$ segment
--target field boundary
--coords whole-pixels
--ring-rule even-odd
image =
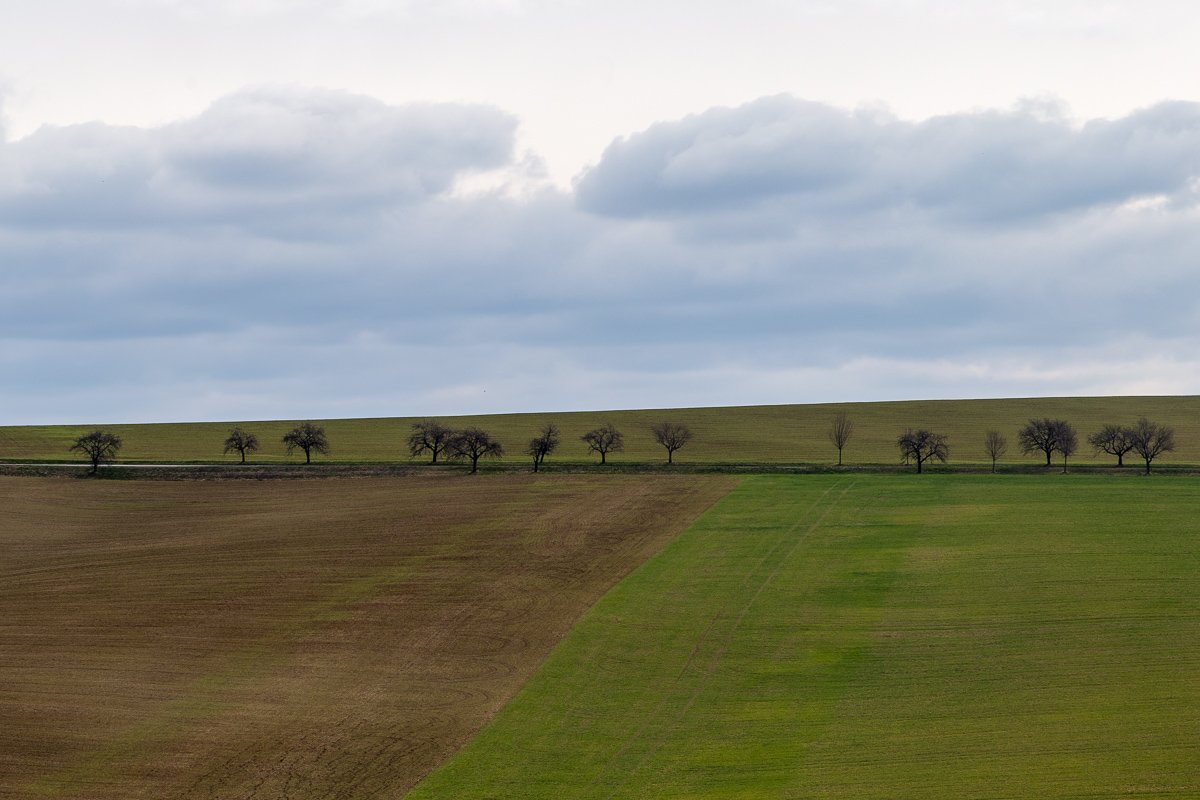
[[[101,464],[96,475],[90,475],[90,465],[77,462],[0,462],[0,477],[72,477],[99,480],[273,480],[360,477],[448,477],[469,475],[469,464],[358,463],[272,464],[237,464],[209,463],[177,464],[146,462]],[[538,474],[613,476],[636,474],[676,475],[820,475],[917,474],[913,466],[880,464],[830,465],[803,463],[788,464],[766,463],[674,463],[626,463],[601,465],[565,464],[542,464]],[[1116,478],[1147,477],[1142,464],[1070,466],[1065,475],[1059,463],[1048,467],[1041,464],[998,465],[994,472],[988,465],[968,463],[960,465],[925,465],[924,475],[1043,475],[1047,476],[1104,475]],[[1153,467],[1151,476],[1200,477],[1200,465],[1171,463]],[[480,474],[514,474],[533,473],[526,464],[495,463],[479,466]]]

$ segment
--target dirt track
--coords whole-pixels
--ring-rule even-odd
[[[174,798],[284,798],[397,797],[480,727],[518,689],[583,610],[733,485],[730,478],[686,476],[524,476],[373,478],[253,482],[169,482],[0,479],[0,781],[0,797]]]

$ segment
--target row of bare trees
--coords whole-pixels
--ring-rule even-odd
[[[325,429],[310,422],[304,422],[287,432],[282,438],[288,456],[300,449],[305,455],[306,464],[310,464],[313,452],[325,455],[331,451]],[[247,455],[259,450],[260,444],[258,437],[254,433],[246,431],[239,427],[234,427],[224,442],[224,454],[239,453],[242,464],[246,462]]]
[[[467,459],[471,461],[472,472],[476,472],[480,458],[503,456],[503,446],[482,429],[470,428],[457,432],[433,418],[413,423],[408,443],[410,455],[415,458],[428,453],[432,464],[437,464],[439,457]],[[580,439],[588,446],[588,452],[599,454],[601,464],[606,464],[608,455],[624,451],[624,434],[609,422],[585,433]],[[534,472],[538,472],[545,459],[559,447],[561,436],[559,429],[554,424],[544,424],[522,452],[532,458]],[[663,422],[651,426],[651,432],[657,442],[667,450],[668,464],[673,464],[674,453],[692,440],[692,433],[686,425],[673,422]]]
[[[475,426],[456,431],[431,418],[414,423],[407,443],[412,458],[428,453],[434,465],[442,458],[470,461],[472,474],[477,471],[480,459],[500,457],[504,452],[502,445],[486,431]],[[1150,474],[1152,462],[1162,454],[1175,450],[1174,429],[1141,416],[1133,425],[1107,424],[1086,439],[1093,449],[1117,457],[1117,466],[1124,466],[1124,457],[1132,452],[1144,461],[1146,474]],[[1079,436],[1067,420],[1046,418],[1031,419],[1018,430],[1017,440],[1023,454],[1041,453],[1050,467],[1055,453],[1062,456],[1064,473],[1069,459],[1079,449]],[[904,464],[914,463],[919,474],[930,459],[945,463],[948,457],[947,437],[932,430],[907,428],[896,440]],[[121,438],[110,431],[96,430],[76,438],[69,450],[81,452],[89,459],[94,474],[101,463],[113,460],[123,444]],[[313,453],[328,454],[331,450],[324,428],[307,421],[288,431],[281,439],[289,455],[300,449],[309,464]],[[604,465],[609,454],[624,451],[624,434],[610,422],[584,433],[581,439]],[[669,421],[652,425],[650,431],[656,442],[667,450],[668,464],[673,464],[674,454],[693,439],[692,431],[684,424]],[[532,458],[535,473],[561,442],[560,430],[553,424],[543,425],[522,452]],[[239,453],[242,463],[261,446],[256,434],[235,426],[224,442],[224,454]],[[854,431],[854,423],[846,412],[839,412],[832,418],[827,435],[838,451],[838,465],[843,465],[843,451]],[[988,430],[984,438],[984,449],[995,473],[997,461],[1008,451],[1008,439],[997,430]]]
[[[1146,474],[1150,474],[1152,462],[1161,454],[1175,450],[1174,429],[1141,416],[1132,426],[1108,424],[1086,439],[1094,450],[1116,456],[1120,467],[1126,454],[1133,452],[1144,460]],[[1079,438],[1073,426],[1067,420],[1044,418],[1030,420],[1018,430],[1018,443],[1023,454],[1044,453],[1047,467],[1051,466],[1054,453],[1063,457],[1063,472],[1067,471],[1068,458],[1078,451]],[[919,474],[925,462],[934,459],[944,463],[949,457],[946,436],[922,429],[915,431],[909,429],[897,439],[904,463],[915,462]],[[996,462],[1007,452],[1008,440],[997,430],[988,430],[984,438],[984,450],[991,460],[992,472],[996,472]],[[836,417],[831,427],[831,440],[840,426]]]
[[[472,474],[477,472],[480,459],[500,457],[504,454],[503,446],[489,432],[477,427],[455,430],[435,420],[424,420],[413,424],[408,443],[410,456],[417,457],[428,452],[434,465],[440,458],[470,461]],[[94,474],[102,463],[114,460],[122,445],[121,437],[109,431],[96,430],[76,438],[69,450],[81,452],[88,458]],[[314,453],[327,454],[331,451],[325,428],[305,421],[287,432],[281,439],[289,456],[298,450],[304,452],[306,464],[310,464]],[[624,434],[610,422],[583,434],[581,438],[590,452],[599,454],[601,464],[605,464],[609,454],[624,451]],[[668,463],[673,463],[674,453],[692,440],[692,433],[685,424],[664,422],[651,426],[651,432],[657,442],[667,450]],[[535,473],[560,443],[560,431],[554,424],[545,424],[523,452],[532,457]],[[237,426],[232,429],[224,442],[224,454],[237,453],[244,465],[248,456],[260,450],[261,444],[257,434]]]
[[[112,432],[98,429],[77,437],[70,446],[69,451],[83,453],[90,461],[92,474],[98,471],[100,464],[114,460],[123,445],[121,437]],[[328,440],[322,427],[306,422],[287,432],[281,439],[289,455],[299,449],[305,453],[307,463],[311,463],[311,456],[314,451],[326,455],[329,451]],[[247,454],[259,450],[260,444],[257,436],[236,426],[225,441],[224,454],[238,452],[241,456],[241,462],[245,463]]]
[[[1174,428],[1141,417],[1132,425],[1105,424],[1099,431],[1088,436],[1087,441],[1096,453],[1103,452],[1117,457],[1117,467],[1124,466],[1124,456],[1132,451],[1144,461],[1146,475],[1150,473],[1152,462],[1163,453],[1175,450]],[[1018,441],[1023,453],[1042,452],[1049,467],[1055,453],[1062,454],[1064,471],[1066,471],[1068,458],[1078,450],[1079,440],[1074,428],[1067,420],[1044,418],[1030,420],[1018,431]],[[989,432],[989,455],[995,452],[990,439],[996,432]],[[993,470],[995,461],[998,455],[993,455]]]
[[[476,426],[457,431],[434,420],[425,420],[412,425],[413,432],[408,441],[410,453],[414,458],[428,451],[432,456],[431,463],[437,464],[439,457],[451,459],[465,459],[471,461],[471,473],[477,472],[479,461],[484,458],[495,458],[503,455],[503,447],[490,433]],[[557,444],[557,430],[547,426],[554,430],[544,432],[547,443],[541,456],[535,457],[535,468],[541,461]]]

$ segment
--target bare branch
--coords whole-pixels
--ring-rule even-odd
[[[477,472],[478,461],[482,458],[487,457],[495,458],[503,455],[503,449],[499,442],[495,440],[484,430],[472,427],[452,435],[447,447],[447,454],[452,458],[465,458],[471,460],[471,473]]]
[[[559,430],[552,424],[547,424],[542,428],[537,436],[530,440],[525,453],[533,457],[534,472],[538,472],[540,466],[544,461],[545,457],[555,450],[559,443]]]
[[[1132,444],[1132,449],[1144,459],[1146,475],[1150,474],[1152,461],[1164,452],[1169,452],[1175,450],[1174,429],[1148,420],[1142,416],[1133,427],[1128,430]]]
[[[408,444],[410,455],[416,457],[427,451],[432,454],[431,463],[436,465],[439,455],[445,452],[450,440],[454,434],[453,430],[435,420],[427,419],[412,424],[413,433],[408,437]]]
[[[282,441],[286,446],[286,450],[289,455],[297,449],[303,450],[306,457],[306,464],[311,463],[311,455],[313,451],[323,454],[329,454],[329,444],[323,427],[317,426],[310,422],[305,422],[291,430],[282,437]]]
[[[91,473],[95,474],[98,470],[99,465],[104,462],[113,460],[122,445],[122,441],[120,437],[110,432],[102,430],[96,430],[80,436],[75,439],[69,450],[80,452],[87,456],[91,464]]]
[[[840,411],[833,417],[828,433],[830,441],[838,449],[838,465],[841,466],[843,449],[851,437],[854,428],[853,423],[845,411]]]
[[[587,432],[580,439],[588,444],[589,452],[598,452],[601,456],[601,464],[606,464],[606,457],[609,452],[624,452],[624,442],[623,435],[610,421],[602,426]]]
[[[991,459],[992,465],[992,472],[995,473],[997,460],[1004,455],[1007,450],[1007,439],[997,431],[993,430],[986,431],[984,442],[985,451]]]
[[[1065,420],[1052,420],[1048,418],[1031,419],[1018,431],[1018,441],[1024,454],[1039,451],[1045,454],[1046,466],[1050,466],[1053,452],[1061,452],[1060,439],[1076,437],[1073,427]],[[1070,446],[1072,454],[1076,446],[1073,442]]]
[[[228,454],[232,452],[238,452],[241,456],[241,463],[245,463],[247,453],[257,451],[259,447],[259,441],[256,435],[245,431],[239,427],[235,427],[231,431],[224,444],[223,454]]]
[[[651,431],[658,443],[666,448],[668,453],[668,464],[673,464],[673,453],[688,443],[692,437],[692,433],[686,425],[672,422],[662,422],[652,426]]]
[[[898,437],[897,444],[904,458],[916,462],[918,475],[923,472],[923,464],[933,458],[945,464],[948,456],[947,436],[924,429],[920,429],[915,431],[910,428]]]
[[[1103,452],[1118,457],[1118,467],[1123,466],[1123,456],[1134,448],[1130,429],[1119,425],[1107,424],[1098,432],[1088,437],[1088,442],[1096,452]]]

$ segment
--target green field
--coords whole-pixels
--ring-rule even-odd
[[[980,464],[986,461],[982,444],[985,431],[993,427],[1008,437],[1011,446],[1001,465],[1038,464],[1037,456],[1021,456],[1015,443],[1017,428],[1030,417],[1064,418],[1076,425],[1082,449],[1072,461],[1079,465],[1108,465],[1113,458],[1092,455],[1085,438],[1105,423],[1131,424],[1140,414],[1175,428],[1179,450],[1162,456],[1161,465],[1200,464],[1200,396],[1167,397],[1057,398],[929,401],[525,414],[440,418],[456,428],[475,424],[491,431],[507,449],[506,463],[524,463],[521,451],[543,423],[559,425],[564,441],[547,466],[593,462],[579,436],[610,419],[626,434],[626,452],[610,457],[613,465],[662,462],[666,454],[650,437],[649,426],[664,419],[689,424],[696,437],[676,455],[681,464],[835,464],[837,453],[826,437],[831,416],[842,409],[850,414],[857,428],[845,452],[846,464],[895,464],[899,460],[894,439],[907,427],[929,427],[948,436],[952,464]],[[170,463],[209,462],[235,463],[236,456],[222,456],[222,443],[233,423],[173,423],[169,424],[103,426],[123,436],[122,460]],[[405,444],[412,418],[324,420],[332,449],[330,456],[316,456],[318,462],[363,463],[410,463]],[[80,460],[67,451],[73,438],[95,426],[0,426],[0,461],[44,460]],[[258,463],[301,462],[302,455],[287,456],[279,439],[296,421],[238,422],[259,436],[264,448],[253,458]]]
[[[818,475],[749,477],[670,545],[606,595],[563,640],[533,679],[479,736],[407,796],[413,800],[432,798],[1127,798],[1200,797],[1200,539],[1195,530],[1200,484],[1190,479],[1114,480],[1104,476],[953,476]]]

